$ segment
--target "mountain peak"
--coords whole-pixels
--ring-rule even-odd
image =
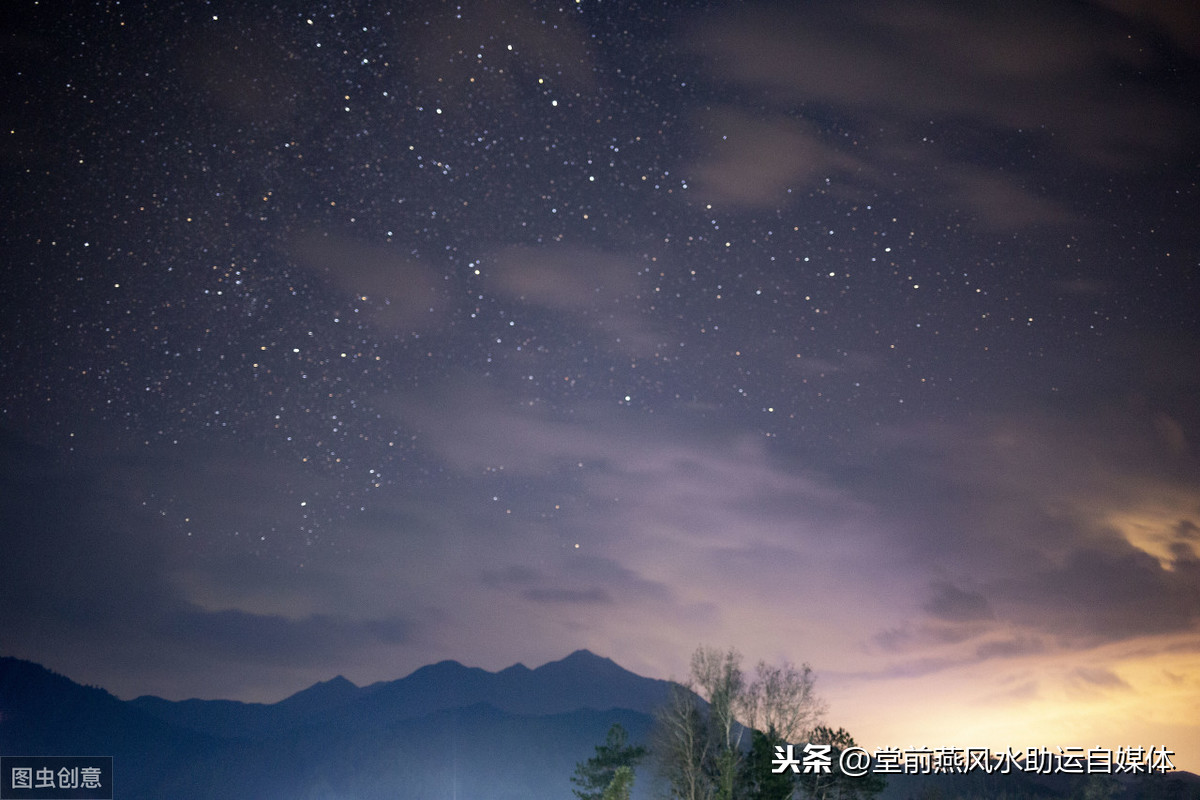
[[[341,689],[347,687],[358,689],[359,687],[351,681],[340,674],[327,681],[318,683],[317,685],[332,686]]]
[[[405,681],[417,679],[422,680],[455,681],[460,680],[469,675],[485,674],[485,671],[477,667],[469,667],[456,660],[448,659],[420,667],[401,680]],[[384,681],[373,685],[378,686],[390,685],[398,681]]]
[[[341,674],[331,679],[319,682],[290,696],[276,705],[288,709],[293,713],[306,714],[347,702],[360,692],[360,688]]]
[[[502,670],[495,674],[505,676],[522,675],[532,671],[522,663],[518,662]]]
[[[325,681],[320,681],[307,688],[293,695],[294,696],[309,694],[325,694],[335,692],[344,692],[348,690],[356,690],[360,687],[339,674],[333,678]]]
[[[540,674],[565,672],[581,673],[592,675],[601,673],[606,674],[622,674],[628,672],[609,658],[600,656],[586,649],[579,649],[560,660],[547,663],[533,671]]]

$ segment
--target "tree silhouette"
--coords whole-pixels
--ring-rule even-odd
[[[835,731],[825,726],[819,726],[812,731],[809,740],[812,744],[830,745],[831,768],[829,773],[800,773],[798,781],[805,795],[811,800],[870,800],[886,788],[886,780],[870,772],[861,776],[848,776],[840,768],[840,757],[842,752],[857,745],[851,735],[842,727]]]
[[[628,744],[628,734],[618,722],[610,727],[604,744],[596,746],[594,756],[576,766],[575,774],[569,780],[578,787],[572,791],[580,800],[608,800],[608,790],[616,783],[617,798],[627,797],[633,778],[633,768],[646,754],[646,748]],[[622,776],[618,782],[618,773]]]
[[[746,800],[788,800],[792,797],[795,781],[790,771],[774,772],[776,755],[775,746],[785,744],[771,727],[767,732],[753,731],[751,748],[746,758],[741,779],[742,795]]]
[[[633,768],[626,766],[620,766],[615,771],[612,779],[602,795],[602,800],[629,800],[634,777]]]

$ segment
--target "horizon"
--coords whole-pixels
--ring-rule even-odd
[[[315,687],[340,680],[347,682],[357,690],[406,681],[426,669],[452,664],[467,671],[480,670],[493,677],[516,667],[522,667],[531,674],[545,667],[567,661],[575,656],[585,655],[597,660],[610,663],[619,669],[642,679],[676,682],[674,678],[660,678],[640,674],[625,667],[613,659],[594,652],[587,648],[579,648],[559,658],[550,660],[533,667],[517,662],[501,668],[491,669],[470,665],[454,659],[443,659],[420,666],[398,677],[382,679],[360,684],[340,674],[313,682],[272,700],[246,700],[228,697],[189,697],[167,698],[150,694],[121,697],[102,686],[95,686],[125,704],[142,698],[161,699],[173,703],[193,701],[206,702],[234,702],[250,705],[272,706],[306,692]],[[964,750],[973,747],[984,747],[994,754],[1002,753],[1008,747],[1019,753],[1029,747],[1048,747],[1052,750],[1056,747],[1105,747],[1104,743],[1093,743],[1089,741],[1033,742],[978,742],[964,744],[960,740],[941,745]],[[871,742],[856,736],[857,743],[869,750],[880,747],[922,747],[931,746],[926,742],[918,743],[914,741]],[[1175,767],[1175,771],[1200,776],[1200,769],[1189,762],[1180,763],[1178,752],[1172,750],[1168,744],[1160,743],[1152,747],[1164,747],[1171,752],[1169,757]],[[19,659],[46,669],[81,686],[89,686],[48,666],[24,659]],[[813,724],[846,727],[824,715]],[[743,669],[752,670],[752,665],[742,663]],[[1116,744],[1110,748],[1116,750]]]
[[[445,658],[416,667],[397,677],[374,680],[368,683],[359,683],[340,673],[327,678],[319,678],[313,682],[291,691],[275,700],[247,700],[235,697],[208,697],[190,696],[174,698],[151,694],[120,695],[106,687],[97,685],[107,693],[124,702],[144,697],[151,697],[176,702],[191,700],[228,700],[249,704],[273,705],[314,687],[340,679],[360,690],[374,685],[404,680],[427,668],[450,664],[456,665],[468,670],[479,670],[494,675],[516,667],[523,667],[531,672],[553,664],[560,663],[580,654],[586,654],[599,660],[609,662],[627,672],[632,672],[610,658],[593,652],[587,648],[577,648],[566,655],[531,667],[519,661],[501,668],[492,669],[471,665],[452,658]],[[0,658],[10,658],[39,666],[53,673],[67,678],[78,685],[89,686],[94,684],[84,683],[50,665],[33,660],[0,653]],[[653,680],[671,680],[638,675]]]

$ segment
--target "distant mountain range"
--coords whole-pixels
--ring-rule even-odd
[[[173,702],[154,697],[139,697],[130,704],[178,727],[222,737],[265,739],[305,726],[372,728],[482,704],[513,715],[540,716],[563,714],[583,709],[602,710],[622,708],[649,714],[666,699],[669,682],[643,678],[583,649],[563,659],[532,670],[519,663],[495,674],[448,660],[419,669],[405,678],[359,688],[341,676],[313,686],[273,705],[193,700]]]
[[[613,722],[623,724],[634,742],[647,742],[654,710],[668,697],[669,682],[641,677],[600,656],[582,650],[533,670],[519,665],[494,673],[448,661],[421,668],[403,679],[359,687],[339,675],[271,705],[221,700],[170,701],[149,696],[123,702],[99,688],[82,686],[35,663],[0,657],[0,756],[66,755],[112,756],[117,799],[126,800],[225,800],[232,797],[260,800],[572,800],[570,778],[577,763],[591,756]],[[1073,776],[978,775],[894,776],[879,800],[942,800],[1002,797],[1013,800],[1200,800],[1200,779],[1189,773],[1173,773],[1124,784],[1102,797],[1104,786],[1087,787]],[[633,797],[644,800],[659,793],[649,764],[639,768]]]
[[[149,696],[123,702],[101,689],[81,686],[36,664],[12,658],[0,658],[0,755],[113,755],[116,796],[128,800],[259,798],[263,800],[407,798],[493,800],[569,800],[575,763],[590,757],[613,723],[621,723],[636,742],[647,739],[653,711],[666,698],[670,683],[641,677],[583,649],[534,670],[519,664],[494,674],[449,660],[420,669],[403,679],[359,687],[339,675],[271,705],[221,700],[170,701]],[[648,780],[639,779],[636,796],[649,797]]]

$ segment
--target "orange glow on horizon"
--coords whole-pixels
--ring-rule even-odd
[[[868,749],[883,747],[987,747],[991,750],[1072,747],[1092,748],[1164,747],[1175,752],[1172,760],[1177,769],[1200,773],[1200,636],[1194,635],[1148,638],[1098,648],[1083,654],[1068,651],[965,665],[916,677],[839,680],[829,694],[831,723],[844,726]]]

